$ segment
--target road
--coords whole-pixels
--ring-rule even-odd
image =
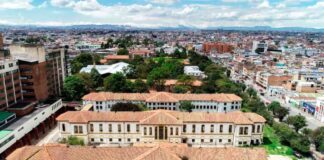
[[[324,123],[321,122],[316,119],[311,115],[297,108],[292,106],[289,104],[285,103],[285,101],[276,97],[266,96],[268,95],[263,96],[259,93],[261,89],[260,87],[255,84],[254,85],[252,81],[247,81],[244,83],[248,86],[252,87],[257,91],[260,98],[263,102],[269,102],[276,101],[280,102],[281,106],[282,106],[289,109],[289,115],[293,115],[291,116],[298,115],[302,115],[306,118],[308,126],[307,127],[311,129],[315,129],[319,127],[324,126]]]

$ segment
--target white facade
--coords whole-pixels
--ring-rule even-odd
[[[185,66],[184,69],[184,73],[187,75],[198,77],[205,78],[206,76],[202,70],[201,72],[198,66]]]
[[[317,97],[316,104],[315,115],[314,115],[316,119],[317,119],[322,122],[324,122],[324,97],[319,97],[318,99]]]
[[[87,67],[83,67],[80,71],[80,73],[83,72],[87,73],[91,73],[91,71],[93,68],[97,69],[97,70],[101,75],[108,74],[112,74],[120,72],[121,73],[125,73],[126,69],[128,68],[129,64],[124,62],[120,62],[110,65],[88,65]]]
[[[85,101],[84,99],[83,104],[84,106],[88,104],[92,104],[94,108],[93,107],[94,111],[105,112],[110,111],[113,105],[117,104],[118,103],[128,103],[130,102],[136,104],[143,104],[147,106],[150,110],[164,109],[169,110],[180,110],[179,105],[180,107],[180,102],[155,102],[135,101],[121,101],[123,100],[117,101]],[[227,103],[229,102],[221,102],[201,101],[191,101],[191,102],[194,107],[191,111],[198,112],[228,112],[233,111],[240,110],[241,106],[241,102],[239,101],[233,102]]]
[[[40,108],[36,110],[32,113],[21,118],[7,127],[2,130],[9,132],[7,133],[10,133],[0,139],[0,153],[4,152],[6,150],[11,146],[17,141],[21,139],[23,137],[30,132],[41,123],[45,121],[45,120],[56,112],[61,108],[62,108],[62,100],[59,100],[54,103],[44,108]]]
[[[129,120],[122,121],[116,120],[111,121],[95,120],[94,119],[86,123],[80,122],[69,122],[69,120],[59,120],[60,138],[66,138],[71,135],[83,139],[86,144],[99,144],[105,146],[127,146],[139,143],[152,143],[164,141],[164,142],[177,143],[185,143],[194,147],[213,147],[236,146],[241,146],[255,144],[261,144],[263,140],[263,130],[264,122],[255,122],[251,124],[237,124],[234,122],[197,122],[183,121],[180,123],[172,123],[166,124],[162,122],[160,124],[143,122],[150,118],[154,119],[154,116],[158,116],[159,113],[148,117],[145,119],[137,121],[133,121],[131,115],[128,116]]]

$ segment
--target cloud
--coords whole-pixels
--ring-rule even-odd
[[[33,8],[32,1],[33,0],[0,0],[0,9],[31,9]]]
[[[152,3],[160,4],[169,5],[179,2],[181,0],[150,0],[151,4]]]

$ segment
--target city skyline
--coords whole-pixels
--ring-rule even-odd
[[[246,27],[255,26],[288,27],[299,27],[324,28],[324,18],[320,15],[324,15],[324,1],[308,0],[215,0],[146,0],[142,1],[136,0],[119,1],[113,0],[37,0],[0,0],[0,24],[5,25],[29,25],[58,26],[88,24],[104,24],[127,25],[146,28],[169,27],[185,26],[197,28],[204,28],[226,26],[242,26]]]

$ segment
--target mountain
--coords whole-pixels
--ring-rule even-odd
[[[0,30],[20,29],[25,30],[23,29],[28,29],[32,30],[37,29],[52,29],[73,30],[122,30],[120,31],[127,30],[158,30],[169,31],[173,30],[178,31],[184,30],[182,31],[195,30],[225,30],[246,31],[276,31],[297,32],[324,32],[324,28],[320,29],[313,28],[295,27],[280,27],[276,28],[268,26],[264,26],[244,27],[238,27],[234,26],[230,27],[222,27],[224,26],[216,27],[210,27],[201,29],[197,27],[191,26],[179,25],[175,27],[160,27],[152,28],[136,27],[128,25],[116,25],[104,24],[100,25],[94,24],[86,24],[85,25],[81,25],[59,26],[48,26],[26,25],[0,25]]]

